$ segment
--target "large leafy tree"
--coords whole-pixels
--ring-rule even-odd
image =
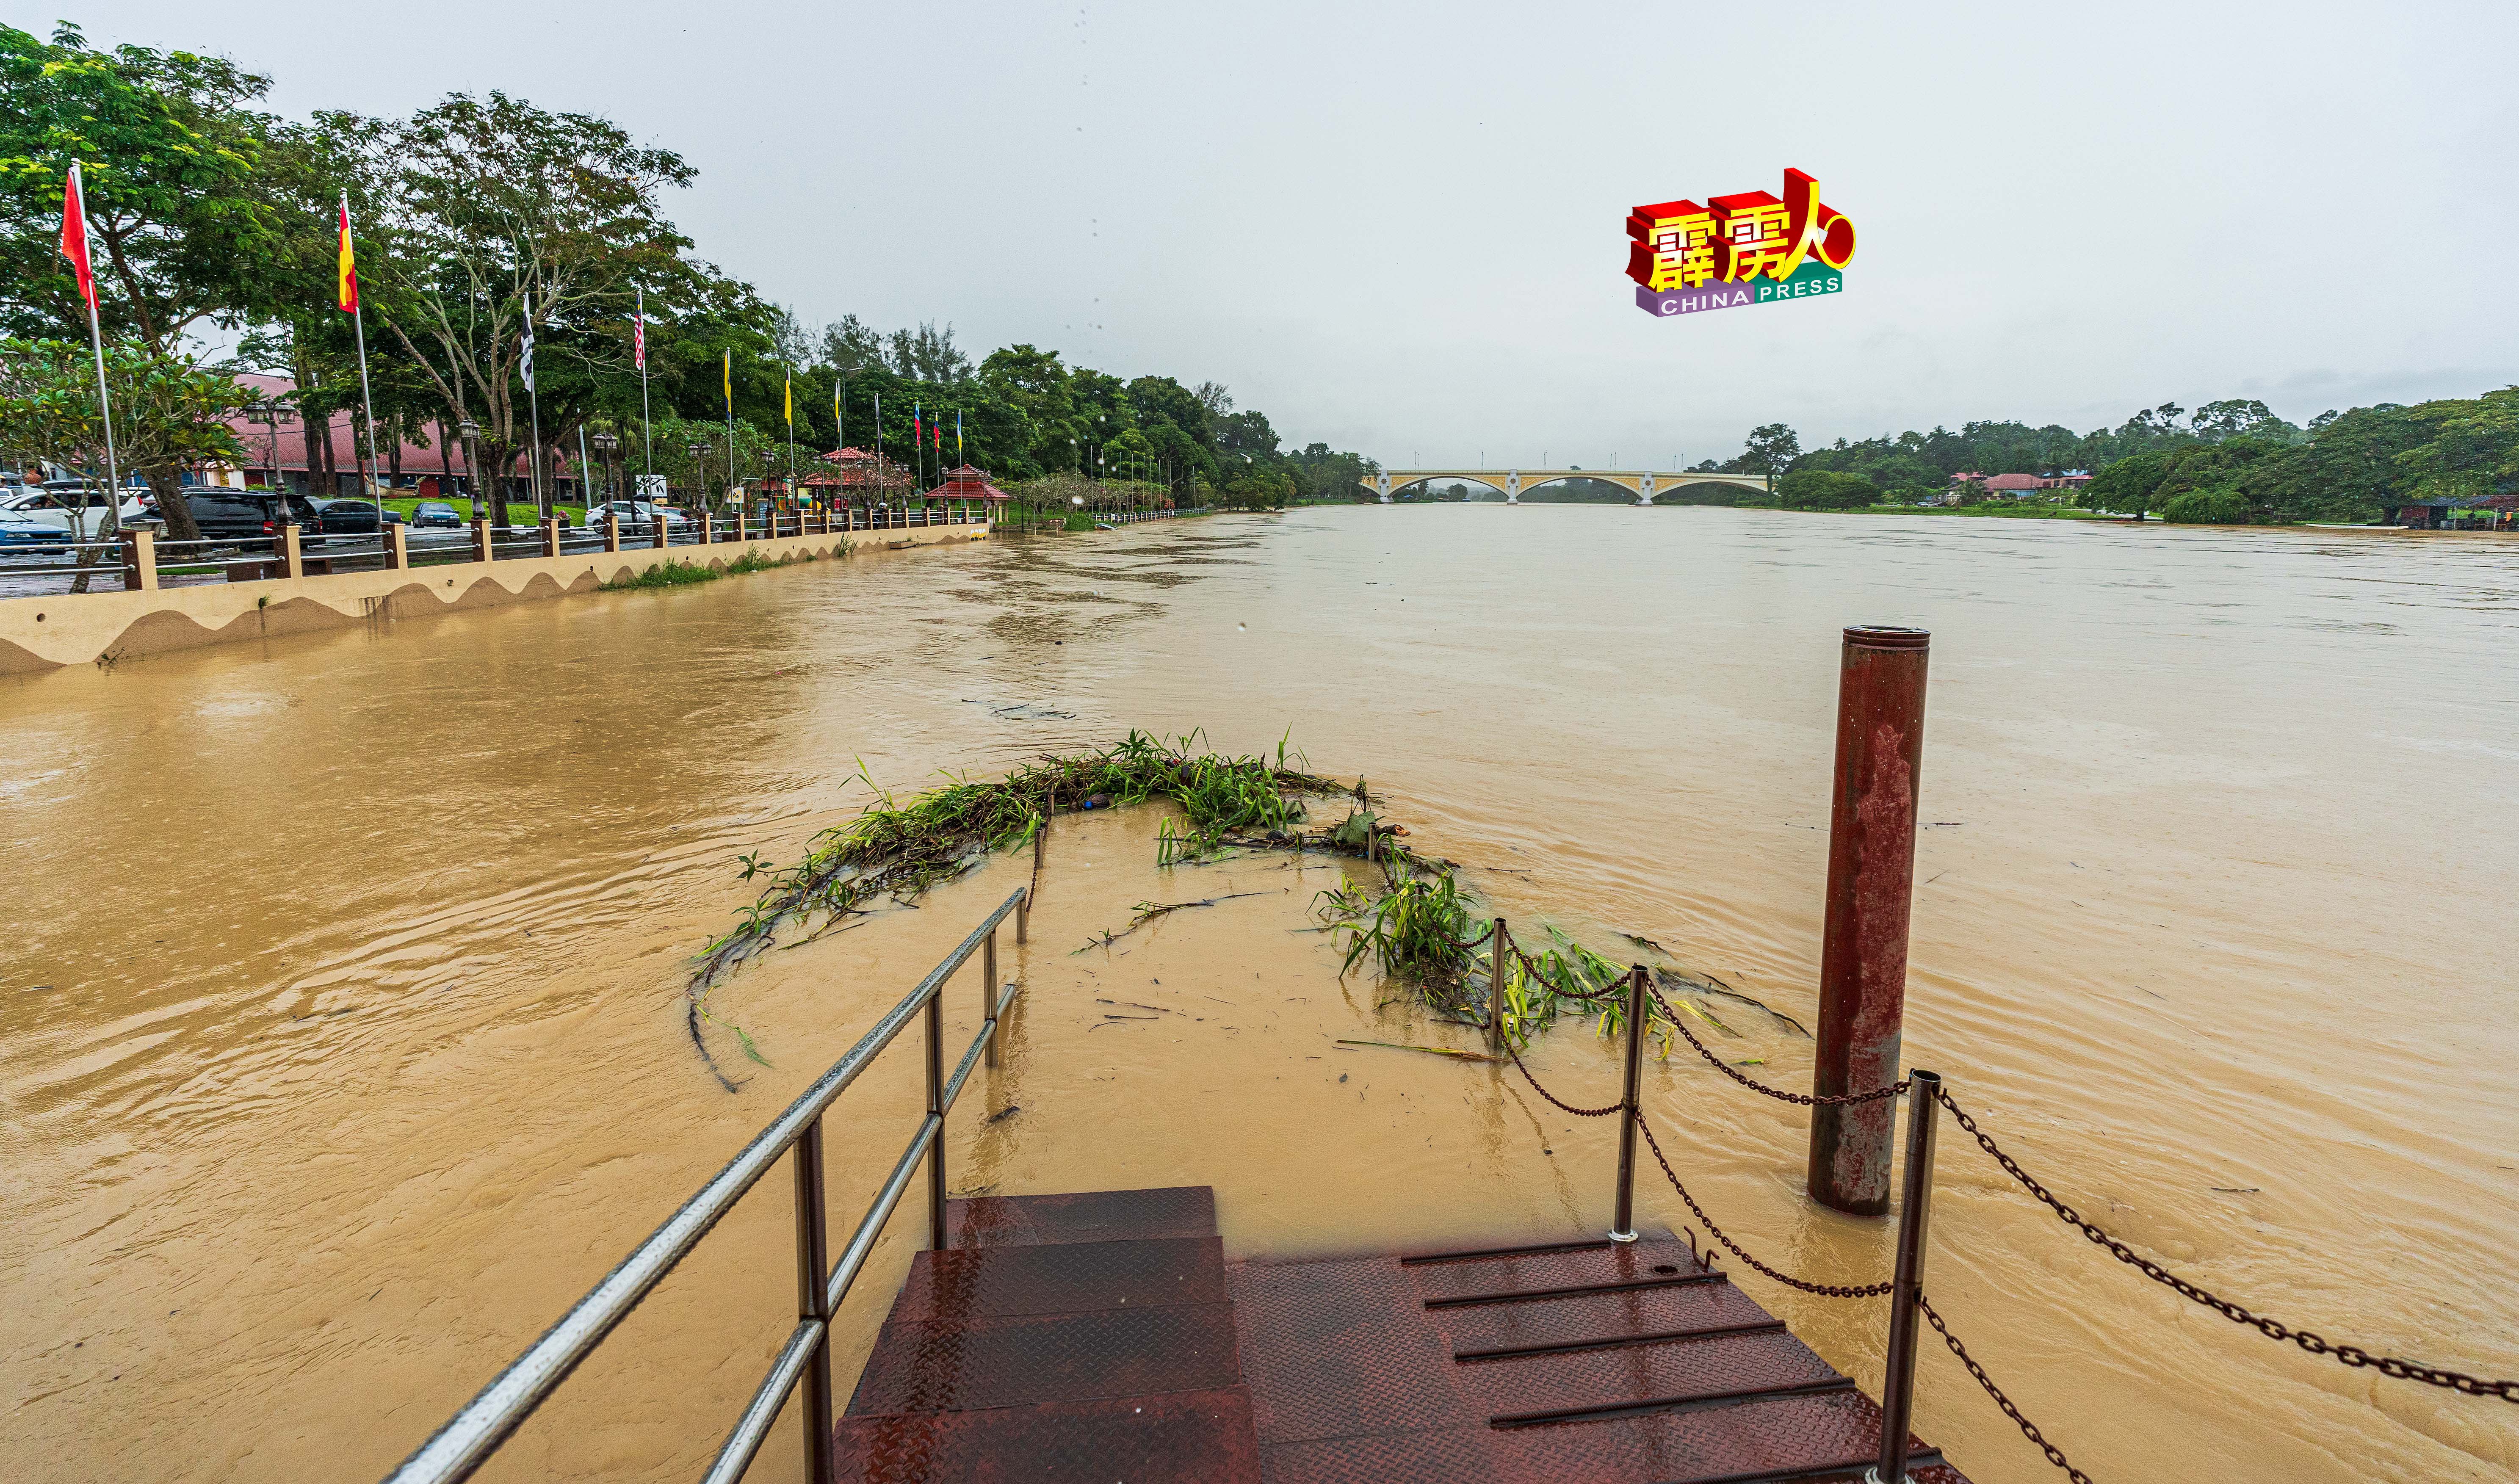
[[[182,382],[193,374],[188,337],[202,326],[238,327],[271,309],[287,288],[273,255],[276,223],[259,176],[274,121],[255,108],[271,81],[216,57],[126,46],[108,51],[89,48],[77,27],[64,23],[47,43],[21,29],[0,24],[0,330],[23,336],[85,339],[89,313],[59,243],[65,183],[71,161],[81,162],[98,279],[100,326],[108,341],[135,347],[128,365],[151,368],[143,376]],[[125,437],[133,452],[125,458],[156,487],[171,537],[199,536],[178,488],[181,466],[150,462],[141,451],[170,447],[135,422]]]
[[[1764,474],[1773,478],[1790,470],[1801,452],[1798,434],[1787,424],[1775,423],[1754,427],[1746,438],[1736,471]]]
[[[405,120],[372,120],[345,113],[319,114],[316,128],[345,162],[379,228],[369,273],[373,312],[445,407],[479,423],[485,490],[504,524],[510,470],[531,442],[531,407],[522,373],[530,316],[546,459],[557,454],[579,422],[626,386],[635,408],[636,382],[630,365],[630,317],[637,293],[644,289],[652,364],[663,349],[683,412],[702,412],[695,382],[717,392],[718,352],[740,348],[745,391],[758,403],[771,312],[749,292],[683,255],[689,245],[661,209],[661,192],[687,183],[695,172],[677,153],[639,145],[618,125],[590,115],[552,112],[495,91],[482,98],[456,94]]]
[[[114,443],[122,463],[147,475],[171,532],[181,537],[192,525],[181,490],[182,472],[204,461],[242,462],[243,457],[227,420],[247,398],[233,378],[129,341],[106,347],[106,380],[112,399]],[[50,462],[104,473],[106,429],[98,414],[95,360],[83,338],[0,339],[0,447],[32,452]],[[118,499],[106,502],[102,530],[112,531],[117,525]]]
[[[281,288],[268,261],[274,227],[256,176],[273,120],[254,109],[270,82],[222,59],[126,46],[110,51],[91,50],[76,27],[64,23],[49,42],[0,24],[0,327],[17,334],[85,336],[88,311],[58,243],[65,182],[71,161],[84,162],[85,194],[100,281],[100,317],[108,338],[137,340],[160,357],[179,353],[187,333],[205,322],[234,327],[271,304]]]

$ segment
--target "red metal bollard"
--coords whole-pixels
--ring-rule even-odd
[[[1894,1084],[1899,1071],[1929,638],[1923,630],[1855,626],[1844,631],[1813,1095],[1827,1098]],[[1827,1206],[1864,1216],[1887,1211],[1892,1164],[1890,1149],[1896,1100],[1884,1098],[1859,1105],[1813,1108],[1807,1185],[1810,1196]]]

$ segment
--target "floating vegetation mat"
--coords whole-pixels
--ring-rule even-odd
[[[1370,963],[1397,997],[1416,999],[1437,1018],[1483,1028],[1494,996],[1506,1034],[1520,1046],[1564,1016],[1580,1014],[1602,1037],[1624,1033],[1627,969],[1549,927],[1546,944],[1508,944],[1499,976],[1493,936],[1460,884],[1457,864],[1414,851],[1405,828],[1378,818],[1368,787],[1316,774],[1281,741],[1273,758],[1200,752],[1200,733],[1166,741],[1136,731],[1104,752],[1041,758],[994,783],[957,778],[903,803],[866,780],[876,797],[857,818],[814,837],[801,860],[784,868],[744,855],[744,879],[767,875],[770,883],[734,929],[701,952],[686,988],[688,1031],[711,1069],[730,1091],[736,1085],[709,1053],[702,1023],[723,1026],[754,1061],[764,1060],[749,1036],[710,1009],[711,990],[749,959],[774,946],[797,947],[890,904],[908,905],[930,889],[975,868],[994,852],[1025,847],[1054,814],[1167,800],[1180,810],[1158,827],[1158,865],[1194,865],[1230,850],[1340,854],[1368,862],[1367,879],[1317,895],[1312,911],[1345,947],[1344,973]],[[1738,1034],[1702,1001],[1711,994],[1756,1004],[1709,978],[1656,970],[1664,997],[1724,1034]],[[1136,926],[1197,902],[1139,904]],[[1666,1056],[1672,1037],[1657,1008],[1651,1027]]]

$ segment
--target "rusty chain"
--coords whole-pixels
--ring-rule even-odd
[[[1937,1099],[1978,1145],[2032,1195],[2067,1224],[2128,1265],[2191,1301],[2210,1308],[2276,1340],[2287,1340],[2312,1355],[2328,1355],[2347,1367],[2375,1369],[2387,1376],[2416,1380],[2468,1395],[2492,1396],[2519,1404],[2519,1379],[2489,1380],[2390,1356],[2374,1356],[2359,1345],[2333,1343],[2313,1331],[2297,1330],[2232,1302],[2170,1272],[2091,1222],[2045,1188],[1986,1134],[1944,1089]]]
[[[1689,1207],[1722,1244],[1752,1269],[1790,1288],[1816,1295],[1836,1298],[1866,1298],[1885,1295],[1892,1291],[1893,1284],[1887,1282],[1860,1287],[1844,1287],[1814,1284],[1782,1272],[1762,1262],[1745,1250],[1708,1217],[1680,1180],[1660,1149],[1648,1121],[1639,1116],[1637,1124],[1662,1172]]]
[[[1589,1117],[1604,1116],[1624,1112],[1624,1103],[1598,1109],[1583,1109],[1574,1107],[1560,1100],[1541,1086],[1521,1058],[1518,1049],[1514,1047],[1510,1037],[1505,1037],[1504,1044],[1515,1065],[1538,1095],[1560,1110],[1573,1115]]]
[[[1623,983],[1596,991],[1577,991],[1561,987],[1541,970],[1539,966],[1519,943],[1513,943],[1512,948],[1515,956],[1522,964],[1526,975],[1531,979],[1547,986],[1556,997],[1588,1004],[1596,1004],[1616,999],[1624,993]]]
[[[1904,1095],[1912,1085],[1908,1079],[1861,1093],[1819,1096],[1798,1094],[1769,1086],[1750,1077],[1723,1061],[1694,1036],[1657,987],[1649,982],[1648,991],[1673,1026],[1706,1062],[1743,1086],[1767,1097],[1801,1106],[1853,1106]]]
[[[2016,1423],[2025,1437],[2040,1449],[2052,1464],[2066,1471],[2073,1484],[2093,1484],[2090,1476],[2072,1464],[2060,1449],[2048,1440],[2037,1426],[2029,1420],[1992,1379],[1981,1365],[1972,1357],[1920,1290],[1917,1296],[1918,1306],[1950,1349],[2009,1419]]]

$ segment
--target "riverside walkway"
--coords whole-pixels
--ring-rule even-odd
[[[1027,1478],[1291,1484],[1358,1480],[1595,1481],[1599,1484],[1724,1484],[1858,1477],[1879,1455],[1880,1409],[1684,1243],[1667,1235],[1620,1244],[1605,1238],[1470,1251],[1293,1261],[1224,1261],[1209,1187],[951,1200],[946,1249],[918,1253],[835,1433],[835,1477],[844,1480],[972,1480],[1000,1477],[1011,1463]],[[1911,1439],[1907,1477],[1926,1484],[1966,1484],[1937,1454]]]

